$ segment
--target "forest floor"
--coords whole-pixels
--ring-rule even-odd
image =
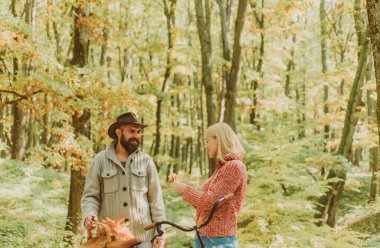
[[[350,173],[348,173],[348,177],[345,185],[345,189],[343,192],[339,215],[338,226],[337,228],[347,228],[368,235],[367,239],[365,241],[366,247],[380,247],[380,203],[378,198],[376,202],[368,204],[368,200],[370,192],[370,185],[372,174],[364,169],[364,165],[360,167],[354,167]]]
[[[9,248],[14,247],[67,247],[68,245],[63,242],[64,237],[68,234],[65,230],[65,221],[67,214],[67,201],[69,190],[69,176],[54,169],[46,169],[38,166],[28,165],[16,161],[10,160],[0,159],[0,247],[5,247]],[[169,189],[170,184],[163,181],[163,186],[167,219],[183,225],[192,226],[195,224],[193,218],[195,212],[187,203],[183,202],[178,194],[172,193]],[[168,241],[167,248],[184,247],[192,247],[193,241],[193,233],[185,233],[177,231],[171,228],[167,230]],[[76,237],[76,242],[79,243],[82,235]]]
[[[52,169],[47,169],[10,160],[0,159],[0,247],[68,247],[62,240],[68,233],[64,230],[67,211],[67,199],[69,187],[69,176]],[[342,198],[337,228],[347,228],[369,235],[365,241],[366,247],[380,247],[380,203],[367,204],[371,174],[358,167],[353,169],[349,174]],[[187,203],[182,201],[180,196],[172,192],[168,183],[162,177],[162,182],[164,193],[167,219],[182,225],[190,226],[194,225],[194,219],[195,211]],[[168,237],[167,248],[179,247],[192,247],[194,234],[181,232],[171,228],[167,233]],[[79,242],[82,236],[78,235],[75,242]],[[195,185],[199,182],[192,181]]]

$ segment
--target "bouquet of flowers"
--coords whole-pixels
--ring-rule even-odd
[[[129,248],[134,246],[142,242],[141,240],[135,238],[128,227],[128,223],[123,219],[113,220],[107,218],[100,222],[96,222],[96,236],[94,237],[92,236],[92,232],[88,230],[87,241],[80,245],[80,248],[106,248],[104,247],[111,248]]]

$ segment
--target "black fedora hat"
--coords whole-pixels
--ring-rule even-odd
[[[123,125],[130,124],[138,125],[144,128],[148,126],[142,123],[137,119],[136,115],[132,112],[128,112],[118,116],[113,124],[111,124],[108,130],[108,134],[112,139],[116,139],[117,137],[115,130],[119,127]]]

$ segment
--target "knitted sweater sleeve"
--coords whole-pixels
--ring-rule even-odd
[[[188,202],[193,206],[205,210],[210,210],[215,201],[219,198],[226,195],[234,192],[239,186],[242,181],[244,174],[243,168],[240,162],[236,161],[232,161],[226,163],[221,169],[216,181],[211,184],[207,191],[203,191],[197,190],[190,186],[187,186],[183,193],[183,199]]]

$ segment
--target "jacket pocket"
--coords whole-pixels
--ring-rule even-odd
[[[104,193],[111,193],[115,192],[119,189],[119,185],[117,176],[117,170],[105,170],[107,171],[103,171],[101,177],[102,175],[104,189]]]
[[[146,191],[147,189],[147,180],[146,178],[147,174],[145,170],[139,169],[131,169],[131,189],[136,190],[142,191]]]

